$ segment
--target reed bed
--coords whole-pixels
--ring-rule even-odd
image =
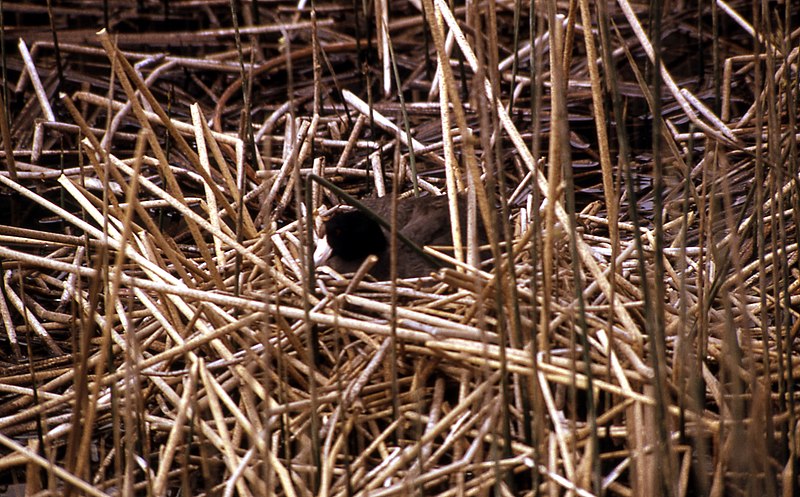
[[[3,53],[1,206],[0,479],[7,495],[675,495],[792,495],[797,488],[798,281],[798,20],[792,2],[747,1],[685,2],[445,2],[441,0],[335,3],[71,0],[57,3],[2,2]],[[452,248],[427,248],[448,266],[424,278],[377,282],[362,271],[349,278],[312,265],[311,252],[324,215],[341,200],[319,177],[356,196],[469,193],[470,219],[503,219],[489,224],[491,260],[475,264],[464,226]]]

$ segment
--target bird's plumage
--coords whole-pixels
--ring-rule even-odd
[[[388,279],[390,275],[389,231],[360,211],[337,212],[325,222],[325,240],[332,250],[325,255],[319,246],[315,259],[322,259],[328,254],[327,265],[342,273],[354,272],[369,254],[375,254],[379,259],[370,272],[376,279]],[[447,196],[427,196],[403,199],[398,201],[396,220],[399,232],[419,246],[431,245],[452,246],[451,226]],[[437,267],[399,239],[397,245],[397,277],[404,278],[426,276]],[[364,204],[385,220],[391,221],[391,197],[361,200]],[[466,233],[466,198],[459,196],[460,223]],[[485,236],[481,228],[481,243],[485,242]]]

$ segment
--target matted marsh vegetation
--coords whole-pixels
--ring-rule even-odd
[[[798,9],[789,1],[633,1],[447,2],[440,0],[337,2],[69,1],[50,3],[2,2],[2,168],[0,172],[2,291],[0,302],[0,482],[28,495],[737,495],[792,495],[797,485],[798,280]],[[473,219],[499,212],[504,223],[490,223],[492,262],[476,267],[468,262],[475,248],[464,236],[461,250],[432,249],[449,267],[421,280],[374,281],[360,273],[348,279],[322,268],[309,272],[314,233],[338,196],[311,176],[323,177],[356,196],[469,193]]]

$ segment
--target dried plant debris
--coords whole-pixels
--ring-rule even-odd
[[[89,2],[76,0],[49,5],[5,1],[0,7],[4,46],[0,165],[0,323],[0,484],[28,495],[346,495],[790,495],[800,484],[795,472],[798,269],[798,12],[786,1],[648,4],[644,2],[448,2],[437,0],[354,2]],[[419,278],[376,280],[371,274],[392,274],[396,256],[378,260],[389,268],[371,272],[372,257],[350,275],[314,265],[312,255],[325,220],[353,198],[400,198],[445,195],[453,246],[423,247],[441,268]],[[389,251],[401,251],[400,225],[387,229]],[[388,208],[385,221],[409,222]]]

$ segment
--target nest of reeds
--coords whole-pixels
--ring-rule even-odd
[[[798,268],[798,88],[797,13],[785,2],[649,3],[633,2],[379,2],[71,2],[41,5],[2,3],[3,59],[0,255],[2,275],[0,361],[0,480],[9,495],[484,495],[789,495],[799,486],[795,471]],[[477,268],[459,250],[427,249],[450,266],[423,278],[378,282],[363,271],[346,277],[312,265],[311,252],[322,218],[341,198],[317,176],[358,197],[468,194],[475,218],[499,211],[500,223],[490,223],[492,260]]]

